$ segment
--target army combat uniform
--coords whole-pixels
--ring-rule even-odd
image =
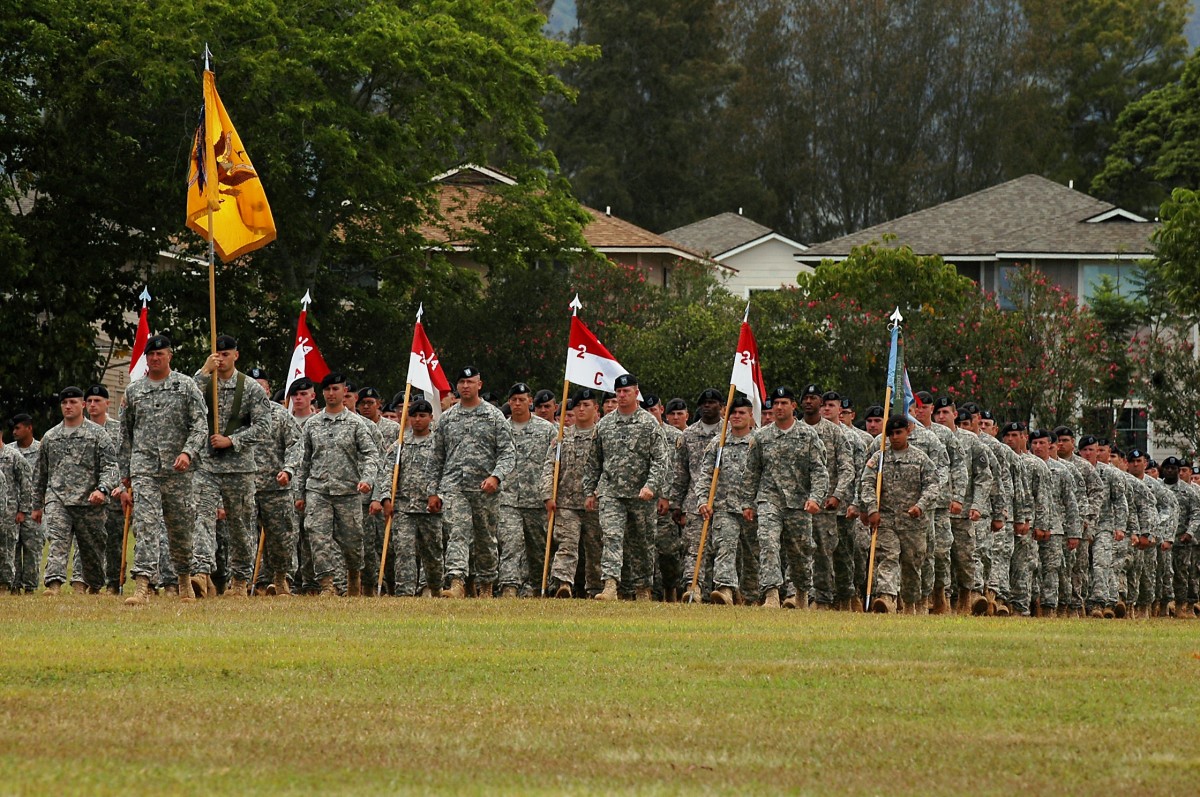
[[[392,494],[392,474],[396,459],[396,440],[392,440],[379,464],[373,497],[375,501],[392,500],[391,567],[395,596],[416,596],[420,567],[431,594],[436,595],[442,583],[444,566],[442,535],[442,514],[429,512],[427,491],[433,465],[433,433],[418,438],[410,429],[405,435],[397,477],[396,498]]]
[[[290,452],[299,441],[300,425],[286,408],[272,401],[267,432],[254,448],[255,468],[256,472],[254,497],[258,522],[263,530],[264,547],[259,586],[266,588],[271,578],[279,593],[287,586],[287,576],[296,570],[297,561],[298,521],[296,517],[292,489],[278,484],[277,475],[284,470]]]
[[[728,588],[735,593],[739,592],[747,603],[757,602],[760,596],[758,526],[757,521],[745,520],[742,511],[742,489],[745,479],[745,471],[752,432],[740,437],[732,433],[727,435],[724,449],[719,448],[719,440],[711,440],[703,455],[701,475],[695,490],[695,500],[699,503],[707,503],[709,487],[720,450],[720,467],[710,527],[713,556],[713,584],[716,589]]]
[[[514,445],[515,463],[513,470],[501,484],[498,526],[499,548],[499,586],[504,590],[520,591],[524,595],[531,595],[540,590],[545,553],[547,514],[541,489],[544,467],[548,451],[557,434],[557,427],[544,419],[532,414],[526,423],[520,424],[510,420]]]
[[[584,551],[584,589],[591,595],[598,593],[602,587],[600,562],[603,550],[598,511],[587,511],[584,507],[585,494],[583,485],[585,467],[590,454],[595,425],[586,429],[573,426],[565,428],[560,454],[554,533],[555,550],[550,573],[551,581],[564,596],[568,595],[570,587],[575,583],[581,545]],[[541,486],[541,496],[544,502],[553,498],[553,480],[554,460],[557,444],[551,441],[543,467]]]
[[[16,450],[16,444],[0,446],[0,589],[18,586],[15,556],[18,550],[19,530],[16,518],[19,513],[27,518],[31,512],[33,499],[32,476],[32,467]],[[37,561],[40,568],[41,547],[39,542],[37,553]]]

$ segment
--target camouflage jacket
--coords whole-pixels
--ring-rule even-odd
[[[119,449],[118,462],[121,477],[174,475],[173,465],[180,453],[187,453],[194,466],[203,448],[207,445],[208,431],[204,399],[195,381],[173,370],[165,379],[157,383],[146,377],[135,380],[127,388],[123,399],[120,420],[121,445]]]
[[[1155,535],[1154,524],[1158,514],[1157,503],[1149,486],[1128,472],[1124,472],[1127,491],[1127,499],[1129,507],[1129,518],[1127,531],[1130,536],[1137,535]]]
[[[228,379],[218,379],[218,408],[219,432],[230,437],[232,447],[221,450],[213,449],[206,437],[197,467],[209,473],[252,473],[256,471],[255,446],[268,435],[270,426],[271,402],[265,391],[257,381],[243,375],[235,369],[234,374]],[[212,395],[211,380],[213,375],[198,372],[193,378],[206,402],[206,422],[211,424],[213,420],[211,406]],[[236,419],[232,418],[239,377],[242,381],[242,396],[238,412],[240,417]],[[237,428],[229,431],[235,423]]]
[[[820,437],[814,429],[801,421],[795,421],[786,431],[774,423],[755,430],[750,441],[741,496],[743,508],[755,508],[758,503],[767,503],[782,509],[802,509],[808,500],[819,501],[828,494],[829,476],[825,460],[825,447]]]
[[[1128,519],[1128,503],[1122,474],[1118,469],[1106,463],[1100,462],[1095,465],[1095,470],[1101,481],[1103,488],[1097,513],[1096,528],[1092,531],[1101,530],[1110,533],[1116,530],[1126,530]]]
[[[295,488],[298,499],[303,500],[308,491],[334,496],[355,495],[360,482],[370,484],[378,472],[380,452],[363,418],[345,408],[336,414],[331,414],[324,410],[305,421],[297,448],[299,453],[295,466]]]
[[[1011,522],[1014,513],[1015,491],[1005,452],[1012,453],[1010,449],[987,433],[977,433],[977,438],[985,446],[993,476],[990,504],[991,508],[990,517],[992,521]]]
[[[499,409],[484,400],[474,407],[466,409],[460,402],[441,414],[434,428],[434,457],[428,494],[441,496],[458,492],[481,492],[481,484],[491,475],[503,484],[513,471],[516,461],[515,446],[510,424]]]
[[[949,492],[943,499],[947,508],[950,503],[956,501],[966,506],[966,494],[969,488],[968,481],[968,467],[962,439],[955,431],[940,423],[935,422],[928,428],[934,432],[947,451],[948,462]]]
[[[908,445],[913,446],[927,455],[934,465],[939,492],[935,508],[940,509],[948,508],[950,501],[950,463],[949,454],[944,444],[935,432],[931,431],[915,421],[910,424],[911,431]],[[882,438],[877,435],[874,439],[872,453],[878,453]]]
[[[596,425],[584,476],[584,492],[588,495],[622,498],[636,497],[642,488],[648,488],[658,496],[664,491],[667,478],[667,449],[664,435],[657,420],[648,412],[640,408],[628,416],[616,410],[601,418]]]
[[[669,497],[672,505],[681,508],[684,513],[690,515],[696,512],[698,505],[696,501],[697,487],[703,480],[702,474],[704,454],[711,441],[719,438],[721,427],[720,422],[709,427],[698,420],[681,433],[681,442],[675,452],[674,471]],[[704,482],[704,502],[707,502],[708,483]]]
[[[32,478],[33,468],[19,452],[16,444],[0,444],[0,498],[0,511],[5,511],[10,518],[19,512],[28,515],[34,507]]]
[[[535,509],[544,509],[541,485],[548,450],[557,439],[557,427],[543,418],[532,416],[522,429],[510,421],[514,443],[515,465],[510,475],[502,484],[500,502],[502,506]]]
[[[1050,505],[1050,530],[1052,534],[1062,534],[1069,538],[1078,538],[1082,536],[1082,519],[1079,511],[1075,485],[1075,470],[1071,465],[1055,459],[1050,459],[1045,462],[1051,474]]]
[[[1144,480],[1154,494],[1158,512],[1154,527],[1153,535],[1157,541],[1173,541],[1175,529],[1178,525],[1179,504],[1176,494],[1167,488],[1164,482],[1160,479],[1146,476]]]
[[[966,473],[966,488],[962,501],[962,511],[955,517],[968,517],[972,509],[978,511],[982,519],[989,516],[994,475],[986,446],[975,433],[965,429],[956,429]]]
[[[269,421],[267,433],[254,448],[256,472],[256,492],[264,492],[285,490],[290,488],[280,486],[276,480],[277,475],[286,468],[289,456],[297,454],[294,450],[299,440],[301,428],[299,423],[283,405],[271,402]]]
[[[675,484],[676,465],[684,442],[684,432],[671,425],[663,423],[660,427],[663,433],[667,452],[667,478],[663,488],[658,497],[668,499],[674,509],[680,508],[681,502],[681,497],[674,494]]]
[[[587,496],[584,491],[584,471],[590,454],[595,425],[585,430],[572,425],[564,430],[559,463],[559,479],[557,497],[553,491],[554,463],[557,447],[557,441],[552,440],[548,447],[543,467],[541,483],[541,497],[544,502],[556,497],[558,507],[579,511],[583,510],[584,501]]]
[[[1050,530],[1052,526],[1052,494],[1053,490],[1052,475],[1047,464],[1031,453],[1027,451],[1019,456],[1019,462],[1025,472],[1032,502],[1032,512],[1029,518],[1031,529]]]
[[[752,433],[739,437],[730,432],[727,436],[722,453],[713,508],[714,513],[722,512],[742,514],[742,502],[741,489],[745,479],[745,472]],[[696,483],[692,498],[697,507],[707,503],[720,440],[711,440],[704,453],[700,477]]]
[[[405,435],[396,483],[396,494],[398,498],[393,499],[392,492],[393,469],[396,465],[396,442],[394,438],[379,461],[374,483],[373,500],[381,501],[391,498],[394,502],[394,511],[409,514],[428,514],[428,485],[433,464],[433,432],[417,438],[410,429]]]
[[[876,501],[876,473],[881,452],[876,451],[869,457],[859,484],[859,504],[865,516],[878,511],[882,517],[894,520],[927,523],[928,516],[939,500],[940,492],[934,464],[924,452],[910,444],[901,451],[894,450],[889,443],[883,455],[883,470],[880,500]],[[921,509],[922,517],[918,519],[910,519],[906,513],[914,505]]]
[[[844,516],[849,506],[853,503],[856,487],[853,452],[846,438],[846,433],[841,426],[822,417],[816,424],[809,425],[821,439],[825,453],[825,462],[830,483],[826,495],[816,499],[822,506],[822,512]],[[839,505],[836,510],[824,509],[824,503],[830,496],[838,499]],[[802,418],[799,422],[806,423]]]
[[[99,488],[111,494],[119,482],[116,464],[117,453],[112,440],[103,427],[85,419],[79,427],[68,427],[61,423],[49,430],[42,438],[33,479],[34,490],[33,505],[39,509],[52,501],[67,506],[87,506],[90,494]]]

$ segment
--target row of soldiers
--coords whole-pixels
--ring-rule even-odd
[[[120,592],[127,527],[134,539],[132,606],[146,603],[157,588],[187,601],[220,595],[371,594],[513,597],[539,595],[545,574],[551,595],[746,603],[769,607],[1009,615],[1192,616],[1197,597],[1200,486],[1190,484],[1193,470],[1172,457],[1157,466],[1141,451],[1120,452],[1097,438],[997,422],[980,407],[920,393],[910,415],[885,419],[883,407],[870,407],[859,429],[852,400],[814,386],[775,389],[762,409],[741,396],[730,400],[711,388],[698,396],[694,423],[683,400],[641,396],[635,376],[619,376],[613,393],[580,389],[560,412],[551,394],[515,383],[500,408],[482,390],[482,376],[471,366],[458,371],[455,393],[434,406],[420,395],[386,405],[379,392],[332,373],[318,385],[300,378],[272,402],[270,381],[260,369],[237,370],[237,342],[226,335],[192,378],[171,370],[171,341],[156,335],[147,345],[148,376],[129,385],[118,420],[110,416],[104,387],[68,388],[59,394],[63,421],[36,442],[27,415],[14,420],[15,445],[0,450],[0,482],[9,510],[1,524],[0,588],[36,590],[45,534],[49,545],[43,584],[54,595],[70,577],[75,590]],[[407,419],[402,446],[397,411]]]

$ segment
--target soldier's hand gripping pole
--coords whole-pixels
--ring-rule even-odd
[[[396,493],[400,469],[401,455],[405,432],[408,420],[409,404],[412,386],[411,382],[406,382],[406,386],[400,423],[400,429],[396,443],[396,455],[392,470],[391,491],[393,511],[396,506]],[[389,549],[391,532],[395,511],[387,515],[376,590],[377,595],[382,596],[386,570],[387,553]]]
[[[697,555],[691,582],[688,592],[688,603],[695,603],[699,574],[703,560],[708,532],[712,521],[712,514],[718,482],[722,457],[729,425],[729,418],[735,393],[735,386],[731,384],[728,392],[715,462],[706,505],[708,510],[702,526]]]

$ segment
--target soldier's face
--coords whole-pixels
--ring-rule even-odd
[[[347,391],[345,385],[341,383],[335,383],[322,388],[322,394],[327,408],[331,409],[335,412],[339,411],[345,404]]]
[[[1032,453],[1042,459],[1048,458],[1051,444],[1049,438],[1041,438],[1031,441],[1030,448]]]
[[[575,424],[575,409],[570,409],[565,411],[563,421],[564,427],[573,427]]]
[[[681,430],[686,429],[688,416],[687,410],[675,410],[666,414],[666,422],[670,425]]]
[[[1097,454],[1099,461],[1106,463],[1111,463],[1111,447],[1102,445],[1098,447]]]
[[[699,405],[698,409],[702,420],[707,424],[713,424],[720,420],[722,407],[721,403],[717,400],[712,399],[707,399]]]
[[[1083,447],[1079,451],[1080,455],[1088,462],[1094,465],[1098,460],[1099,446],[1094,444]]]
[[[1023,441],[1023,435],[1019,432],[1008,432],[1003,435],[1003,442],[1015,451],[1019,453],[1024,450]]]
[[[360,399],[357,403],[356,408],[360,415],[373,419],[379,418],[379,404],[378,399],[371,397]]]
[[[1135,476],[1140,478],[1146,473],[1147,467],[1147,460],[1143,457],[1128,460],[1127,464],[1128,472]]]
[[[18,424],[13,427],[13,438],[20,443],[27,445],[33,439],[33,426],[29,423],[24,422]]]
[[[638,386],[630,386],[626,387],[619,387],[615,390],[617,409],[623,413],[628,414],[634,412],[638,406],[638,401],[637,397],[638,391]]]
[[[531,398],[528,394],[520,393],[509,397],[508,402],[512,416],[520,421],[529,417],[529,411],[531,402]]]
[[[235,349],[215,352],[218,360],[218,374],[225,378],[231,374],[239,357],[239,352]]]
[[[778,398],[772,401],[772,410],[776,422],[786,422],[794,417],[795,403],[793,400],[786,398]]]
[[[739,433],[747,431],[751,427],[753,420],[753,415],[750,407],[737,407],[732,410],[730,414],[730,426],[733,431]]]
[[[82,416],[84,406],[84,402],[82,398],[68,398],[60,401],[60,407],[64,420],[69,421],[74,421],[79,420]]]
[[[358,398],[356,391],[347,389],[344,395],[343,403],[350,411],[355,411],[356,409]]]
[[[822,401],[821,397],[814,394],[810,394],[802,397],[800,406],[803,412],[806,416],[811,416],[819,413],[822,405]]]
[[[303,389],[295,392],[292,398],[292,406],[294,410],[304,412],[310,409],[315,398],[315,390],[311,389]]]
[[[1165,464],[1160,466],[1160,469],[1163,480],[1168,483],[1173,483],[1178,480],[1179,474],[1179,467],[1176,465]]]
[[[833,422],[839,422],[839,417],[841,410],[840,401],[823,401],[821,412],[822,417]]]
[[[555,401],[546,401],[534,408],[534,414],[543,419],[551,422],[555,421],[557,413],[557,405]]]
[[[661,403],[657,403],[646,411],[650,412],[661,424],[663,418],[663,407]]]
[[[1057,449],[1060,458],[1070,458],[1074,450],[1074,439],[1069,436],[1059,436],[1057,443]]]
[[[384,417],[390,420],[398,422],[399,418],[398,414],[393,410],[389,410],[382,412],[383,417]]]
[[[931,403],[921,402],[920,404],[914,403],[911,409],[912,414],[923,424],[927,424],[931,421],[933,410]]]
[[[272,393],[270,384],[268,380],[259,378],[261,379],[254,379],[264,390],[269,397]]]
[[[843,424],[847,426],[852,426],[855,418],[855,411],[850,409],[840,409],[838,417]]]
[[[414,433],[421,436],[427,435],[432,422],[432,413],[418,412],[410,414],[409,419]]]
[[[888,433],[888,439],[894,449],[901,450],[907,447],[910,433],[909,427],[906,425],[895,428]]]
[[[878,435],[882,432],[884,423],[882,417],[871,417],[866,419],[865,424],[865,428],[868,433],[874,435]]]
[[[951,428],[955,428],[956,424],[957,413],[954,407],[950,406],[938,408],[933,417],[938,423]]]
[[[456,384],[457,390],[461,399],[468,402],[472,402],[479,396],[482,385],[482,379],[478,376],[473,376],[468,378],[460,379]]]
[[[588,399],[577,402],[574,409],[570,412],[574,415],[575,422],[587,426],[595,422],[598,410],[597,403],[593,400]]]
[[[93,395],[86,398],[85,402],[87,411],[89,418],[98,418],[106,416],[110,401],[101,396],[97,396]]]
[[[617,399],[614,397],[609,397],[604,400],[602,405],[604,414],[609,414],[617,408]]]
[[[160,380],[166,377],[170,371],[170,365],[172,357],[172,350],[168,348],[147,352],[145,354],[147,365],[147,374],[151,379]]]
[[[981,431],[995,437],[998,435],[998,427],[996,423],[993,419],[987,419],[981,418],[979,422]]]

